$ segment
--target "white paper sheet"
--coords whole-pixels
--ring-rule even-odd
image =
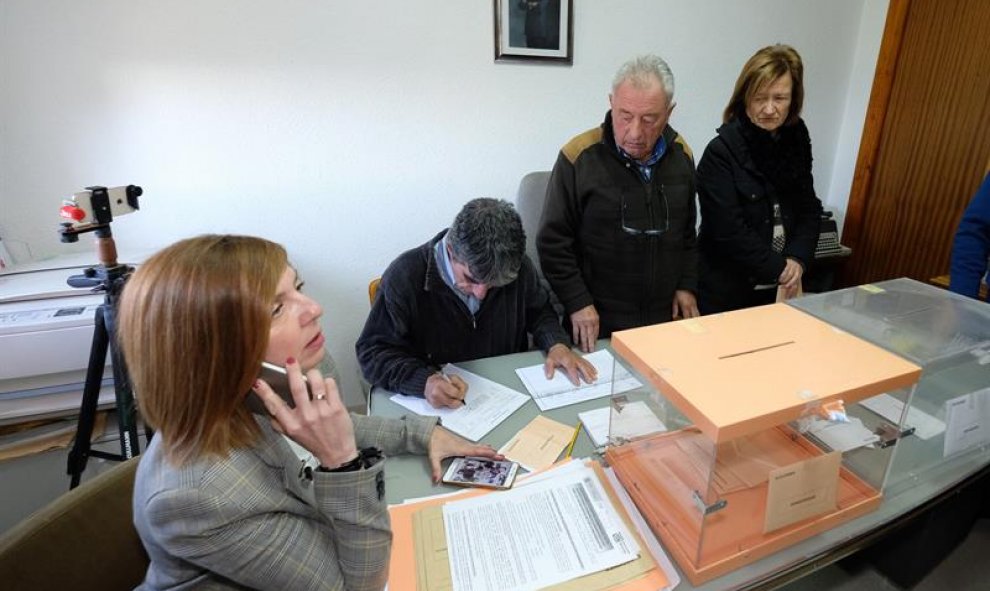
[[[667,427],[662,422],[643,401],[636,401],[623,405],[623,418],[614,425],[611,425],[612,436],[630,439],[642,435],[667,431]],[[579,418],[597,448],[604,447],[608,442],[610,431],[610,407],[605,407],[579,413]]]
[[[582,381],[579,386],[574,386],[565,373],[557,369],[552,379],[546,380],[543,364],[517,369],[516,372],[538,406],[543,411],[554,409],[573,404],[635,389],[643,385],[621,365],[614,385],[613,380],[614,357],[608,350],[601,350],[583,356],[597,369],[598,377],[594,383],[588,384]]]
[[[578,417],[596,448],[604,447],[608,441],[610,412],[610,407],[605,407],[579,413]]]
[[[443,509],[453,591],[519,591],[537,589],[626,563],[638,557],[639,547],[626,528],[592,470],[584,466],[518,488],[465,500],[447,502]]]
[[[808,432],[816,437],[835,451],[844,452],[861,447],[871,445],[879,440],[879,436],[872,432],[864,426],[861,420],[855,417],[849,417],[849,422],[834,422],[816,417],[809,427]]]
[[[915,427],[914,434],[924,440],[936,436],[945,430],[945,423],[917,408],[911,407],[908,412],[906,423],[902,428]],[[904,404],[894,397],[888,394],[881,394],[862,401],[860,404],[890,421],[895,425],[899,423]]]
[[[990,388],[986,388],[946,401],[946,433],[944,443],[944,455],[948,456],[962,451],[971,447],[984,444],[990,441]]]
[[[422,397],[395,394],[391,397],[392,401],[420,415],[440,417],[444,427],[472,441],[476,442],[507,418],[528,400],[525,395],[488,379],[462,369],[454,365],[446,365],[443,369],[444,373],[461,377],[468,385],[464,406],[456,409],[442,408],[434,408]]]

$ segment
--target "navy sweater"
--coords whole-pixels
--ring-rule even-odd
[[[990,174],[988,174],[964,213],[956,233],[952,251],[950,273],[950,290],[954,292],[974,298],[978,296],[980,281],[987,273],[990,254]]]

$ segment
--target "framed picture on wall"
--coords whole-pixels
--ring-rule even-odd
[[[545,61],[572,64],[573,30],[573,0],[493,0],[494,13],[495,61],[515,60],[534,61]]]

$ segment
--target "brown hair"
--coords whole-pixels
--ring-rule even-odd
[[[787,119],[784,124],[789,125],[795,123],[800,116],[803,104],[803,62],[797,51],[788,45],[777,44],[760,49],[746,62],[736,82],[731,98],[723,113],[723,123],[726,123],[745,111],[746,105],[756,92],[789,72],[793,83],[791,103]]]
[[[261,238],[229,235],[204,235],[175,243],[152,256],[132,275],[123,291],[119,307],[117,336],[127,363],[142,416],[160,435],[168,459],[176,464],[209,455],[224,456],[233,448],[248,446],[260,437],[260,430],[243,401],[253,383],[268,344],[272,307],[278,282],[288,265],[284,248]]]

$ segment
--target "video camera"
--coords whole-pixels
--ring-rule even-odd
[[[106,299],[96,310],[92,345],[79,416],[79,425],[68,458],[68,472],[71,477],[70,488],[77,486],[90,456],[116,460],[128,459],[141,452],[137,429],[137,414],[124,359],[116,347],[113,332],[116,325],[116,307],[126,281],[135,268],[117,262],[117,254],[111,228],[112,217],[131,213],[139,209],[138,199],[143,193],[143,189],[135,184],[110,188],[93,185],[63,201],[59,214],[70,221],[62,222],[58,230],[63,242],[73,243],[79,241],[78,234],[94,231],[99,266],[85,269],[83,274],[70,276],[67,281],[71,286],[104,293]],[[112,362],[121,454],[117,455],[91,449],[91,439],[108,352]]]
[[[61,242],[78,242],[78,234],[88,232],[108,225],[113,219],[114,215],[118,216],[134,212],[139,209],[138,199],[143,193],[142,187],[134,185],[129,185],[109,188],[98,186],[87,187],[84,191],[75,193],[72,198],[64,201],[59,216],[71,220],[60,225]]]

